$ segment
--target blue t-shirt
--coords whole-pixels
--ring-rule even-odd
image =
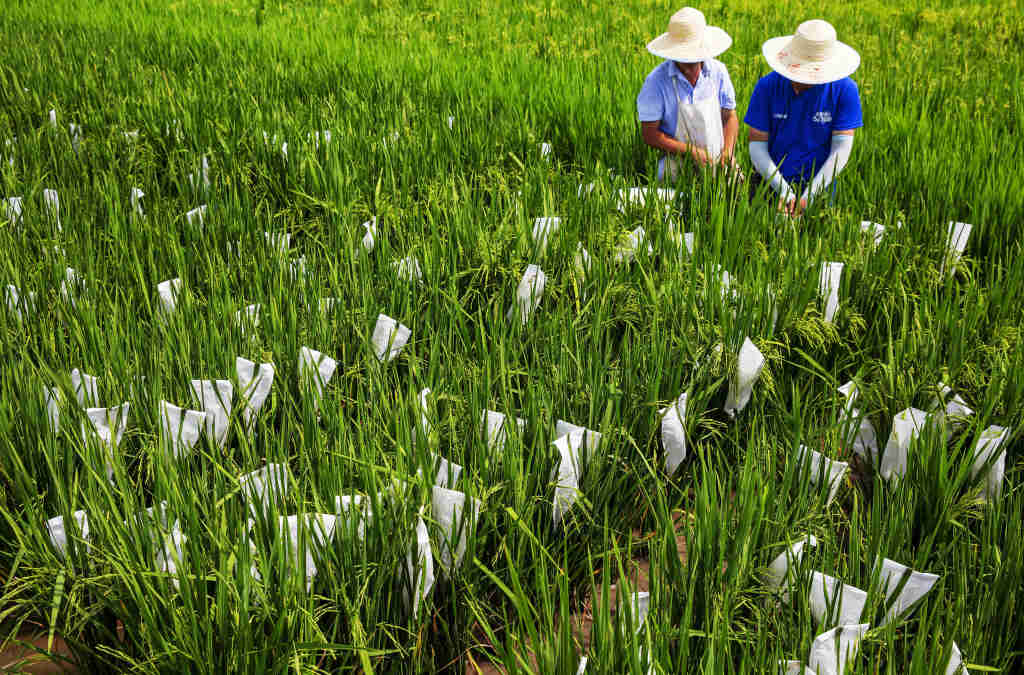
[[[794,92],[790,81],[777,73],[773,72],[759,79],[753,91],[744,122],[750,127],[769,134],[769,154],[786,180],[802,182],[811,180],[830,154],[832,132],[856,129],[863,126],[862,113],[857,85],[849,76],[837,81],[813,86],[798,95]]]

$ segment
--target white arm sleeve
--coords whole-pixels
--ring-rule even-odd
[[[792,190],[772,159],[769,152],[767,141],[750,141],[749,146],[749,152],[754,168],[782,198],[788,201],[794,197]]]
[[[848,162],[851,152],[855,136],[847,134],[833,134],[831,140],[831,149],[830,154],[818,172],[810,185],[804,192],[802,199],[806,199],[809,203],[814,200],[816,196],[831,184],[835,177],[841,172]]]

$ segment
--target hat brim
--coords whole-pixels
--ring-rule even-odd
[[[706,26],[702,44],[697,46],[680,42],[674,38],[668,33],[664,33],[648,43],[646,47],[651,54],[669,60],[685,63],[701,62],[715,57],[727,50],[732,45],[732,38],[723,30],[715,26]]]
[[[767,40],[762,46],[762,54],[769,66],[775,71],[787,79],[801,84],[814,85],[836,81],[852,75],[860,65],[860,54],[847,44],[836,41],[832,56],[827,61],[815,63],[796,63],[786,60],[782,55],[793,38],[788,35]]]

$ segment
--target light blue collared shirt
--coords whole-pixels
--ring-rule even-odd
[[[703,62],[696,86],[692,86],[673,61],[667,60],[652,70],[647,77],[637,98],[638,118],[640,122],[660,121],[659,129],[671,137],[675,137],[678,112],[677,90],[680,101],[687,103],[693,103],[717,96],[721,108],[731,110],[736,108],[735,91],[726,67],[721,61],[710,59]]]

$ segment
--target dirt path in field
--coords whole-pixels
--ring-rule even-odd
[[[608,601],[613,616],[618,608],[620,586],[625,586],[625,593],[650,592],[650,563],[648,558],[641,556],[635,556],[624,564],[626,575],[617,579],[609,586]],[[588,597],[584,602],[583,609],[570,617],[573,636],[580,649],[580,656],[585,655],[589,649],[595,613],[600,614],[600,598]],[[465,675],[508,675],[504,667],[478,658],[470,652],[467,656],[469,662],[465,669]],[[683,533],[685,526],[686,515],[682,512],[677,512],[673,515],[677,553],[682,563],[686,563],[686,541]],[[640,548],[654,537],[656,533],[645,534],[635,529],[632,533],[633,546]],[[535,656],[529,648],[525,657],[533,673],[539,672]],[[598,578],[594,583],[600,588],[601,582]],[[605,572],[597,571],[598,576]]]

